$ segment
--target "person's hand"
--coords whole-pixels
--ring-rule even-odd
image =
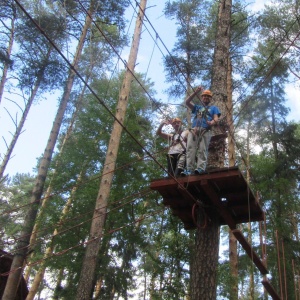
[[[199,92],[203,91],[203,87],[201,86],[197,87],[197,89],[195,91],[195,93],[199,93]]]
[[[207,124],[210,126],[216,125],[217,122],[214,120],[210,120],[212,121],[207,121]]]

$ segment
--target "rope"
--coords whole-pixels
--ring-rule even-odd
[[[205,229],[207,226],[208,221],[208,217],[206,213],[205,212],[204,208],[198,203],[200,202],[195,202],[192,208],[192,219],[195,226],[199,229]],[[200,216],[200,212],[199,214],[198,209],[201,209],[202,212],[204,217],[204,221],[202,226],[200,225],[199,224],[201,220],[198,222],[197,218],[198,220],[197,216]]]
[[[150,57],[148,65],[146,70],[145,77],[147,78],[148,71],[152,60],[156,44],[156,42],[155,40],[153,47]],[[157,40],[157,35],[156,38]]]

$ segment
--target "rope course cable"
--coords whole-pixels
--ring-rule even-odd
[[[156,33],[156,37],[159,38],[162,43],[165,47],[167,50],[167,48],[163,42],[154,28],[147,16],[146,17],[149,23],[155,32]],[[168,50],[169,55],[171,55],[171,54]],[[137,5],[139,5],[137,2],[136,0]],[[178,66],[177,63],[176,65]]]
[[[72,187],[68,187],[61,189],[57,192],[53,193],[48,197],[42,197],[41,199],[42,201],[48,198],[56,196],[70,190],[71,188],[78,187],[82,186],[92,181],[100,179],[102,176],[107,174],[109,173],[102,173],[104,174],[97,175],[84,181],[77,184],[72,185]],[[30,202],[32,203],[28,203],[21,206],[15,207],[9,210],[2,212],[2,215],[6,215],[17,211],[22,209],[35,203],[36,202]],[[148,156],[149,158],[151,156],[146,155],[145,156],[137,158],[137,159],[129,163],[123,165],[117,168],[114,169],[116,170],[121,170],[129,166],[142,160],[147,160]],[[157,155],[165,151],[168,148],[164,148],[154,153],[151,154],[153,155]],[[13,199],[16,200],[20,200],[24,198],[24,195],[21,196]]]
[[[121,202],[122,201],[132,197],[136,197],[134,199],[127,202],[123,203],[118,206],[110,208],[106,213],[107,214],[108,214],[112,211],[118,208],[124,207],[126,205],[134,202],[138,200],[136,198],[141,197],[149,194],[153,191],[146,188],[142,191],[141,191],[134,193],[110,203],[110,207]],[[92,214],[94,210],[90,210],[71,218],[67,218],[49,227],[49,226],[45,227],[33,232],[35,234],[43,232],[50,229],[54,230],[57,227],[61,227],[61,226],[69,223],[70,222],[88,215]],[[83,224],[93,219],[94,218],[91,218],[83,222],[80,223]],[[1,241],[0,245],[4,245],[6,243],[2,242]],[[71,229],[77,227],[77,225],[76,225],[71,228]],[[16,241],[20,239],[21,238],[15,238]],[[40,238],[40,239],[49,235],[48,233],[47,235]],[[65,230],[69,232],[70,229]],[[100,209],[105,207],[101,207],[98,209]],[[57,236],[58,234],[59,233],[55,234]]]
[[[164,166],[160,164],[154,156],[144,147],[141,144],[135,137],[115,116],[105,103],[94,91],[90,86],[84,79],[78,71],[69,61],[55,44],[36,22],[18,0],[14,0],[20,8],[25,14],[33,23],[40,31],[52,45],[59,54],[64,60],[71,69],[80,79],[83,82],[93,95],[106,110],[113,118],[123,129],[152,159],[154,161],[159,165],[159,167],[165,171],[167,171]],[[117,52],[114,47],[97,24],[94,22],[95,25],[112,48],[119,57],[124,63],[125,67],[126,66],[125,62],[120,56]],[[139,83],[143,87],[134,74],[131,72],[133,76]],[[89,14],[81,3],[79,0],[79,2],[88,15]],[[176,178],[172,176],[175,181],[180,185]],[[191,195],[190,196],[194,199],[195,203],[197,200]],[[146,94],[148,92],[145,90]]]
[[[155,31],[157,36],[158,38],[158,35],[156,31]],[[149,24],[150,22],[148,18]],[[160,40],[162,41],[161,38]],[[169,54],[170,54],[170,53],[169,52]]]
[[[123,200],[136,195],[136,196],[140,197],[141,195],[149,193],[149,190],[148,192],[144,192],[138,191],[140,192],[133,193],[130,195],[121,199],[116,200],[115,202],[112,202],[108,205],[110,206],[114,205],[114,204],[122,201]],[[70,219],[72,220],[81,217],[90,213],[94,211],[94,210],[90,211],[89,211],[83,214],[78,215],[75,217]],[[49,229],[49,227],[45,228],[35,232],[34,233],[42,232]],[[52,197],[61,193],[65,192],[65,190],[63,191],[58,192],[60,193],[51,194],[50,198],[51,197]],[[119,206],[119,208],[127,204],[135,201],[135,198],[134,200]],[[88,182],[90,182],[90,180],[83,183],[78,184],[77,186],[82,185]],[[15,210],[11,210],[8,212],[4,212],[7,214]],[[92,180],[97,179],[101,176],[98,176],[94,178]],[[128,164],[125,165],[118,169],[128,166]],[[57,224],[56,224],[52,226],[53,228],[57,226]],[[106,214],[110,213],[111,210],[110,210],[106,212],[108,213]],[[138,159],[141,160],[145,158],[146,157]],[[19,238],[15,238],[15,241],[19,240],[17,239]],[[45,198],[40,199],[43,200],[45,200]],[[31,205],[33,203],[31,203],[27,205]],[[85,222],[92,220],[90,219]],[[104,174],[100,175],[103,176]],[[84,222],[80,223],[83,224]],[[73,185],[72,189],[74,187]],[[23,205],[22,208],[24,207]],[[26,204],[25,206],[27,206]],[[113,209],[115,209],[114,207]],[[62,225],[61,223],[60,225]],[[4,242],[3,244],[5,244]]]
[[[88,240],[80,243],[76,245],[60,251],[61,252],[54,253],[46,258],[41,259],[33,263],[28,263],[27,266],[34,266],[39,264],[44,261],[46,261],[54,257],[60,256],[64,254],[69,251],[88,244],[92,242],[97,239],[98,239],[98,237],[94,237],[94,238]],[[134,224],[139,223],[148,218],[151,216],[153,216],[163,212],[166,209],[160,209],[152,213],[139,218],[128,224],[118,228],[110,230],[109,232],[102,234],[105,236],[111,235],[115,232],[119,231]],[[18,267],[20,268],[16,268],[4,273],[1,273],[0,276],[7,276],[11,273],[16,271],[23,267]],[[1,254],[0,258],[1,257],[6,256]]]
[[[104,213],[100,213],[97,217],[93,217],[85,220],[77,224],[66,229],[60,231],[56,231],[52,234],[49,234],[40,238],[40,240],[47,238],[49,240],[46,240],[41,243],[36,240],[36,242],[30,245],[21,248],[15,249],[10,253],[12,254],[17,253],[18,250],[33,248],[33,246],[38,245],[46,244],[50,241],[53,241],[56,237],[61,235],[85,224],[95,219],[96,218],[103,216],[104,214],[107,215],[108,213],[120,208],[128,204],[132,203],[136,201],[136,198],[132,200],[127,202],[114,208],[109,210]],[[54,225],[52,226],[53,230],[62,227],[63,224],[56,224],[56,226]],[[144,195],[151,193],[153,191],[149,191],[144,193]],[[21,239],[20,238],[16,238],[16,242]],[[76,220],[79,217],[81,216],[76,216]],[[46,228],[48,230],[49,228],[50,227]],[[30,250],[28,254],[30,254]],[[40,229],[39,232],[41,231]],[[25,237],[20,237],[23,238]]]

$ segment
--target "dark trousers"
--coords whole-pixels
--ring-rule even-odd
[[[180,172],[184,169],[185,165],[185,161],[183,164],[182,160],[186,161],[185,160],[185,153],[182,153],[178,154],[167,154],[167,165],[168,173],[169,177],[171,175],[176,177],[176,176],[180,175]],[[180,161],[180,166],[178,166],[178,162]]]

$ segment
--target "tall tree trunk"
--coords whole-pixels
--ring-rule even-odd
[[[251,123],[249,121],[247,129],[247,140],[246,145],[247,147],[246,152],[247,150],[246,161],[246,178],[248,183],[250,183],[251,178],[250,175],[250,127]],[[250,276],[249,285],[249,300],[253,300],[254,298],[254,272],[252,263],[249,267],[249,278]],[[252,233],[251,222],[248,222],[248,242],[251,246],[252,242]]]
[[[228,131],[228,154],[229,166],[231,167],[235,166],[236,155],[235,152],[234,128],[233,121],[233,114],[232,91],[232,68],[231,59],[229,55],[228,60],[227,85],[227,94],[228,98],[227,107],[227,113],[226,117],[228,126],[229,127]],[[229,260],[231,276],[231,284],[229,292],[230,294],[229,300],[238,300],[238,257],[237,244],[237,240],[229,228]]]
[[[233,117],[233,112],[232,91],[232,68],[231,59],[232,58],[228,57],[228,63],[227,84],[227,102],[226,117],[228,128],[228,156],[229,166],[231,167],[235,166],[236,161],[235,142],[234,132],[235,132]]]
[[[210,224],[204,229],[197,229],[196,236],[196,242],[193,262],[191,268],[192,279],[191,280],[191,300],[216,300],[216,292],[217,282],[216,282],[218,266],[219,244],[219,224],[217,216],[214,220],[212,219]]]
[[[277,163],[278,159],[278,141],[276,127],[275,107],[274,98],[273,83],[272,85],[271,83],[271,109],[271,133],[273,137],[272,140],[273,149],[274,153],[275,160]],[[275,175],[278,177],[278,174]]]
[[[62,211],[62,213],[59,221],[56,228],[55,229],[52,236],[52,239],[44,254],[43,261],[40,265],[40,266],[35,276],[28,294],[26,298],[26,300],[33,300],[44,277],[46,266],[46,260],[52,255],[54,246],[54,241],[55,237],[58,233],[62,225],[68,214],[72,204],[77,188],[80,184],[82,180],[82,176],[86,170],[85,166],[81,169],[81,174],[79,175],[75,185],[74,186],[71,192],[71,194]]]
[[[90,16],[92,13],[93,1],[91,1],[91,13],[87,15],[80,39],[75,53],[73,64],[73,68],[69,70],[69,74],[67,80],[62,99],[59,106],[43,156],[39,168],[38,173],[32,193],[31,200],[31,205],[25,217],[21,234],[18,243],[16,244],[15,253],[11,267],[11,269],[4,292],[2,300],[14,300],[25,263],[25,261],[27,254],[30,238],[36,218],[48,170],[63,118],[76,74],[73,69],[77,69],[87,32],[91,24],[91,20]]]
[[[16,129],[12,139],[8,147],[5,155],[0,167],[0,180],[2,179],[7,165],[15,146],[20,135],[29,112],[38,90],[40,86],[41,80],[42,80],[44,75],[45,69],[43,66],[37,73],[37,79],[34,86],[32,90],[32,92],[26,104],[25,109],[23,113],[20,121],[18,125],[16,123]],[[45,62],[50,56],[51,52],[54,48],[50,47],[47,54]]]
[[[196,237],[196,247],[192,266],[191,291],[191,300],[215,300],[217,287],[217,271],[219,247],[219,220],[217,214],[205,229],[197,228]],[[228,63],[230,40],[231,8],[232,4],[231,0],[221,0],[219,4],[219,11],[214,58],[212,80],[212,88],[214,102],[220,109],[223,114],[226,112],[227,96],[227,85]],[[221,139],[221,148],[219,147],[217,155],[213,155],[214,159],[211,163],[218,168],[224,166],[225,148],[225,141]]]
[[[144,16],[144,11],[146,7],[146,0],[141,0],[139,12],[136,22],[133,40],[128,61],[127,70],[122,85],[115,116],[116,120],[114,123],[108,147],[98,194],[89,236],[89,242],[87,245],[76,296],[76,300],[83,300],[90,299],[92,296],[94,284],[95,267],[97,264],[97,259],[104,228],[109,194],[114,173],[114,170],[121,136],[122,130],[122,126],[126,113],[131,82],[133,77],[132,73],[133,73],[135,65],[139,46],[143,20]]]
[[[6,52],[8,61],[4,63],[2,77],[1,76],[0,87],[0,104],[3,96],[5,83],[6,83],[8,70],[11,64],[9,61],[11,56],[14,39],[15,28],[16,10],[13,3],[12,6],[13,16],[11,22],[11,26],[9,40],[7,50]],[[1,180],[1,176],[0,178]]]
[[[99,300],[101,296],[101,290],[103,281],[102,277],[99,277],[96,282],[95,289],[95,293],[94,298],[95,300]]]
[[[48,202],[51,198],[52,188],[52,182],[56,175],[56,169],[57,165],[59,162],[59,158],[62,154],[64,150],[64,148],[72,132],[74,123],[77,117],[78,111],[80,110],[83,98],[84,95],[86,90],[86,86],[84,86],[79,97],[79,100],[77,101],[76,106],[69,125],[65,135],[60,149],[59,150],[58,159],[48,187],[44,195],[42,203],[36,219],[32,233],[30,239],[29,247],[33,247],[31,246],[35,244],[37,238],[37,234],[39,230],[40,222],[42,221],[42,217],[44,212],[44,210]],[[27,266],[24,277],[25,281],[28,282],[31,270],[31,266]],[[88,82],[88,78],[86,78],[87,83]],[[32,253],[33,257],[34,253]]]

